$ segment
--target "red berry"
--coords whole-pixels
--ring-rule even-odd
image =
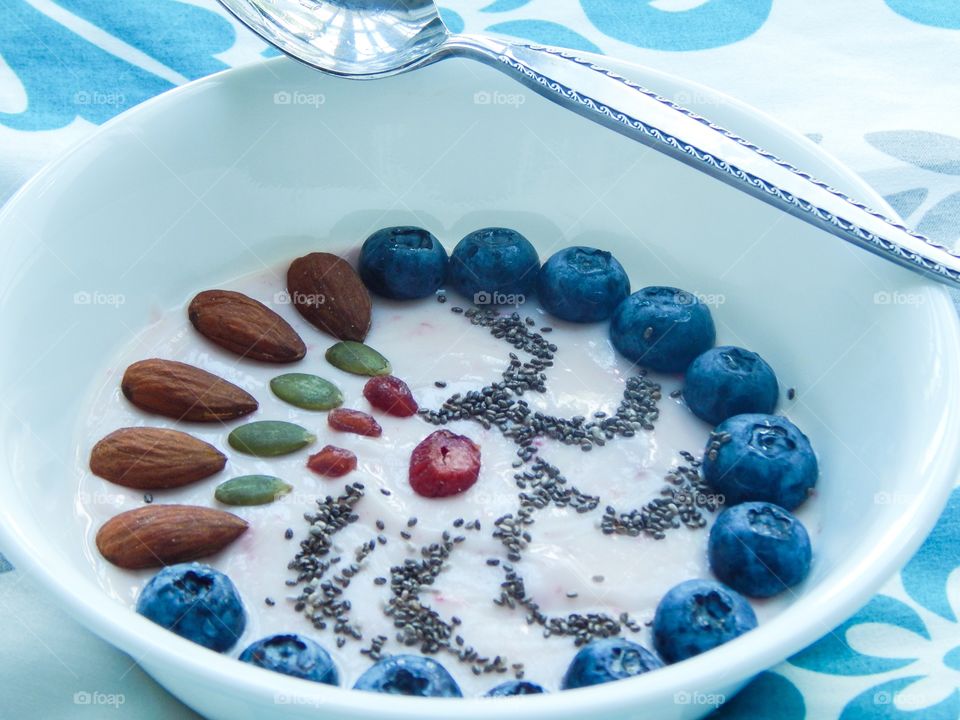
[[[332,429],[344,432],[349,432],[365,436],[380,437],[382,433],[382,428],[373,417],[366,413],[351,409],[337,408],[328,413],[328,424]]]
[[[355,454],[348,450],[330,445],[327,445],[319,452],[309,457],[307,467],[318,474],[328,477],[335,478],[344,476],[357,468],[357,458]]]
[[[373,407],[393,416],[402,417],[409,417],[415,415],[418,410],[418,406],[407,384],[402,380],[394,376],[389,375],[373,377],[367,382],[363,390],[363,394]]]
[[[414,450],[411,456],[409,471],[409,479],[411,486],[416,493],[425,497],[445,497],[464,492],[477,481],[481,462],[480,447],[469,438],[444,429],[436,431],[423,440]]]

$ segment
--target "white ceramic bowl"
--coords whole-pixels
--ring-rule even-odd
[[[452,61],[399,78],[362,84],[326,78],[283,59],[203,79],[145,104],[109,124],[26,186],[0,215],[0,335],[3,339],[0,512],[3,547],[23,572],[31,573],[79,620],[130,655],[183,701],[210,718],[292,717],[474,719],[494,714],[489,701],[398,698],[319,686],[253,668],[199,648],[106,598],[84,553],[76,511],[78,424],[91,388],[114,355],[160,309],[180,306],[198,289],[327,244],[361,241],[372,228],[405,222],[426,225],[448,243],[485,224],[514,226],[547,250],[560,244],[590,243],[614,250],[635,284],[673,284],[725,300],[715,311],[721,340],[759,348],[799,393],[789,414],[808,432],[822,459],[819,542],[813,572],[790,607],[757,630],[704,656],[635,679],[583,690],[497,701],[495,714],[503,719],[693,717],[710,709],[674,701],[686,691],[729,694],[754,675],[820,637],[857,609],[916,549],[942,509],[958,465],[958,326],[947,293],[663,157],[546,102],[480,65]],[[604,60],[620,71],[709,116],[879,208],[882,200],[812,144],[746,107],[703,88],[646,70]]]

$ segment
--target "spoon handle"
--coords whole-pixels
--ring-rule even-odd
[[[448,38],[446,54],[472,57],[502,70],[550,100],[668,155],[838,237],[896,263],[951,286],[960,288],[960,258],[948,249],[865,206],[753,144],[641,86],[572,53],[555,48],[505,43],[486,36],[459,35]]]

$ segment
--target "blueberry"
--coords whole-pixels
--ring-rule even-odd
[[[562,689],[569,689],[590,686],[635,676],[662,667],[663,663],[652,653],[641,645],[622,638],[610,638],[593,641],[580,649],[574,657],[562,680]]]
[[[394,655],[381,660],[365,672],[356,682],[354,689],[388,694],[424,697],[462,697],[462,693],[456,681],[441,664],[430,658],[413,655]]]
[[[716,577],[743,595],[760,598],[771,597],[802,581],[808,575],[811,559],[811,547],[808,533],[803,525],[793,514],[774,504],[762,502],[747,502],[724,510],[717,518],[709,536],[708,555],[711,568]]]
[[[433,294],[443,283],[447,272],[448,260],[446,251],[434,235],[423,229],[415,227],[392,227],[379,230],[370,236],[363,244],[359,260],[359,274],[364,283],[372,292],[384,297],[401,300],[422,298]]]
[[[738,593],[718,582],[696,579],[683,582],[668,591],[658,604],[653,621],[653,634],[655,648],[667,663],[678,662],[716,647],[741,635],[757,626],[756,616],[748,601]]]
[[[779,385],[774,371],[758,354],[738,347],[722,346],[708,350],[694,360],[686,371],[683,395],[688,406],[695,415],[709,423],[715,425],[732,416],[747,413],[772,413],[775,408],[779,394]]]
[[[235,645],[246,627],[246,614],[238,590],[227,576],[211,567],[195,563],[183,563],[163,568],[147,583],[141,592],[136,607],[138,613],[185,638],[217,652],[225,652]]]
[[[716,337],[715,326],[708,307],[692,294],[672,287],[646,287],[632,294],[619,305],[614,313],[610,329],[610,337],[616,349],[628,359],[656,371],[671,373],[684,372],[694,359],[713,346]]]
[[[594,248],[577,246],[563,249],[549,258],[540,269],[537,280],[537,295],[545,310],[563,320],[582,323],[595,322],[609,319],[617,307],[630,293],[630,281],[622,266],[610,253]]]
[[[449,281],[458,292],[480,304],[521,304],[535,282],[540,265],[537,251],[526,238],[513,230],[502,228],[487,228],[470,233],[459,242],[452,253],[449,268]]]
[[[249,646],[239,655],[239,660],[263,668],[295,677],[331,685],[339,685],[338,672],[328,652],[313,640],[294,634],[279,634],[260,639]]]
[[[532,682],[521,680],[511,680],[498,685],[486,693],[486,697],[501,697],[522,695],[541,694],[546,692],[544,688],[538,684]]]
[[[805,500],[818,479],[818,462],[808,439],[793,423],[781,416],[758,414],[744,414],[729,418],[715,428],[715,436],[730,438],[718,448],[708,444],[702,468],[705,481],[718,493],[723,495],[725,504],[729,506],[748,501],[764,501],[774,503],[788,510],[793,510]]]

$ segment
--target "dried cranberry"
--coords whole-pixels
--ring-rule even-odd
[[[409,471],[409,480],[412,488],[417,494],[427,497],[444,497],[462,493],[471,487],[477,480],[481,462],[480,447],[470,439],[447,430],[438,430],[427,437],[415,448],[411,456]]]
[[[357,458],[355,454],[348,450],[330,445],[327,445],[319,452],[309,457],[307,467],[318,474],[328,477],[335,478],[344,476],[357,468]]]
[[[350,409],[338,408],[331,411],[328,415],[328,424],[332,429],[344,432],[349,432],[364,436],[379,437],[382,433],[382,428],[373,417],[366,413]]]
[[[417,414],[418,406],[408,386],[403,380],[391,375],[372,377],[366,384],[363,390],[363,394],[373,407],[393,416],[402,417],[409,417]]]

